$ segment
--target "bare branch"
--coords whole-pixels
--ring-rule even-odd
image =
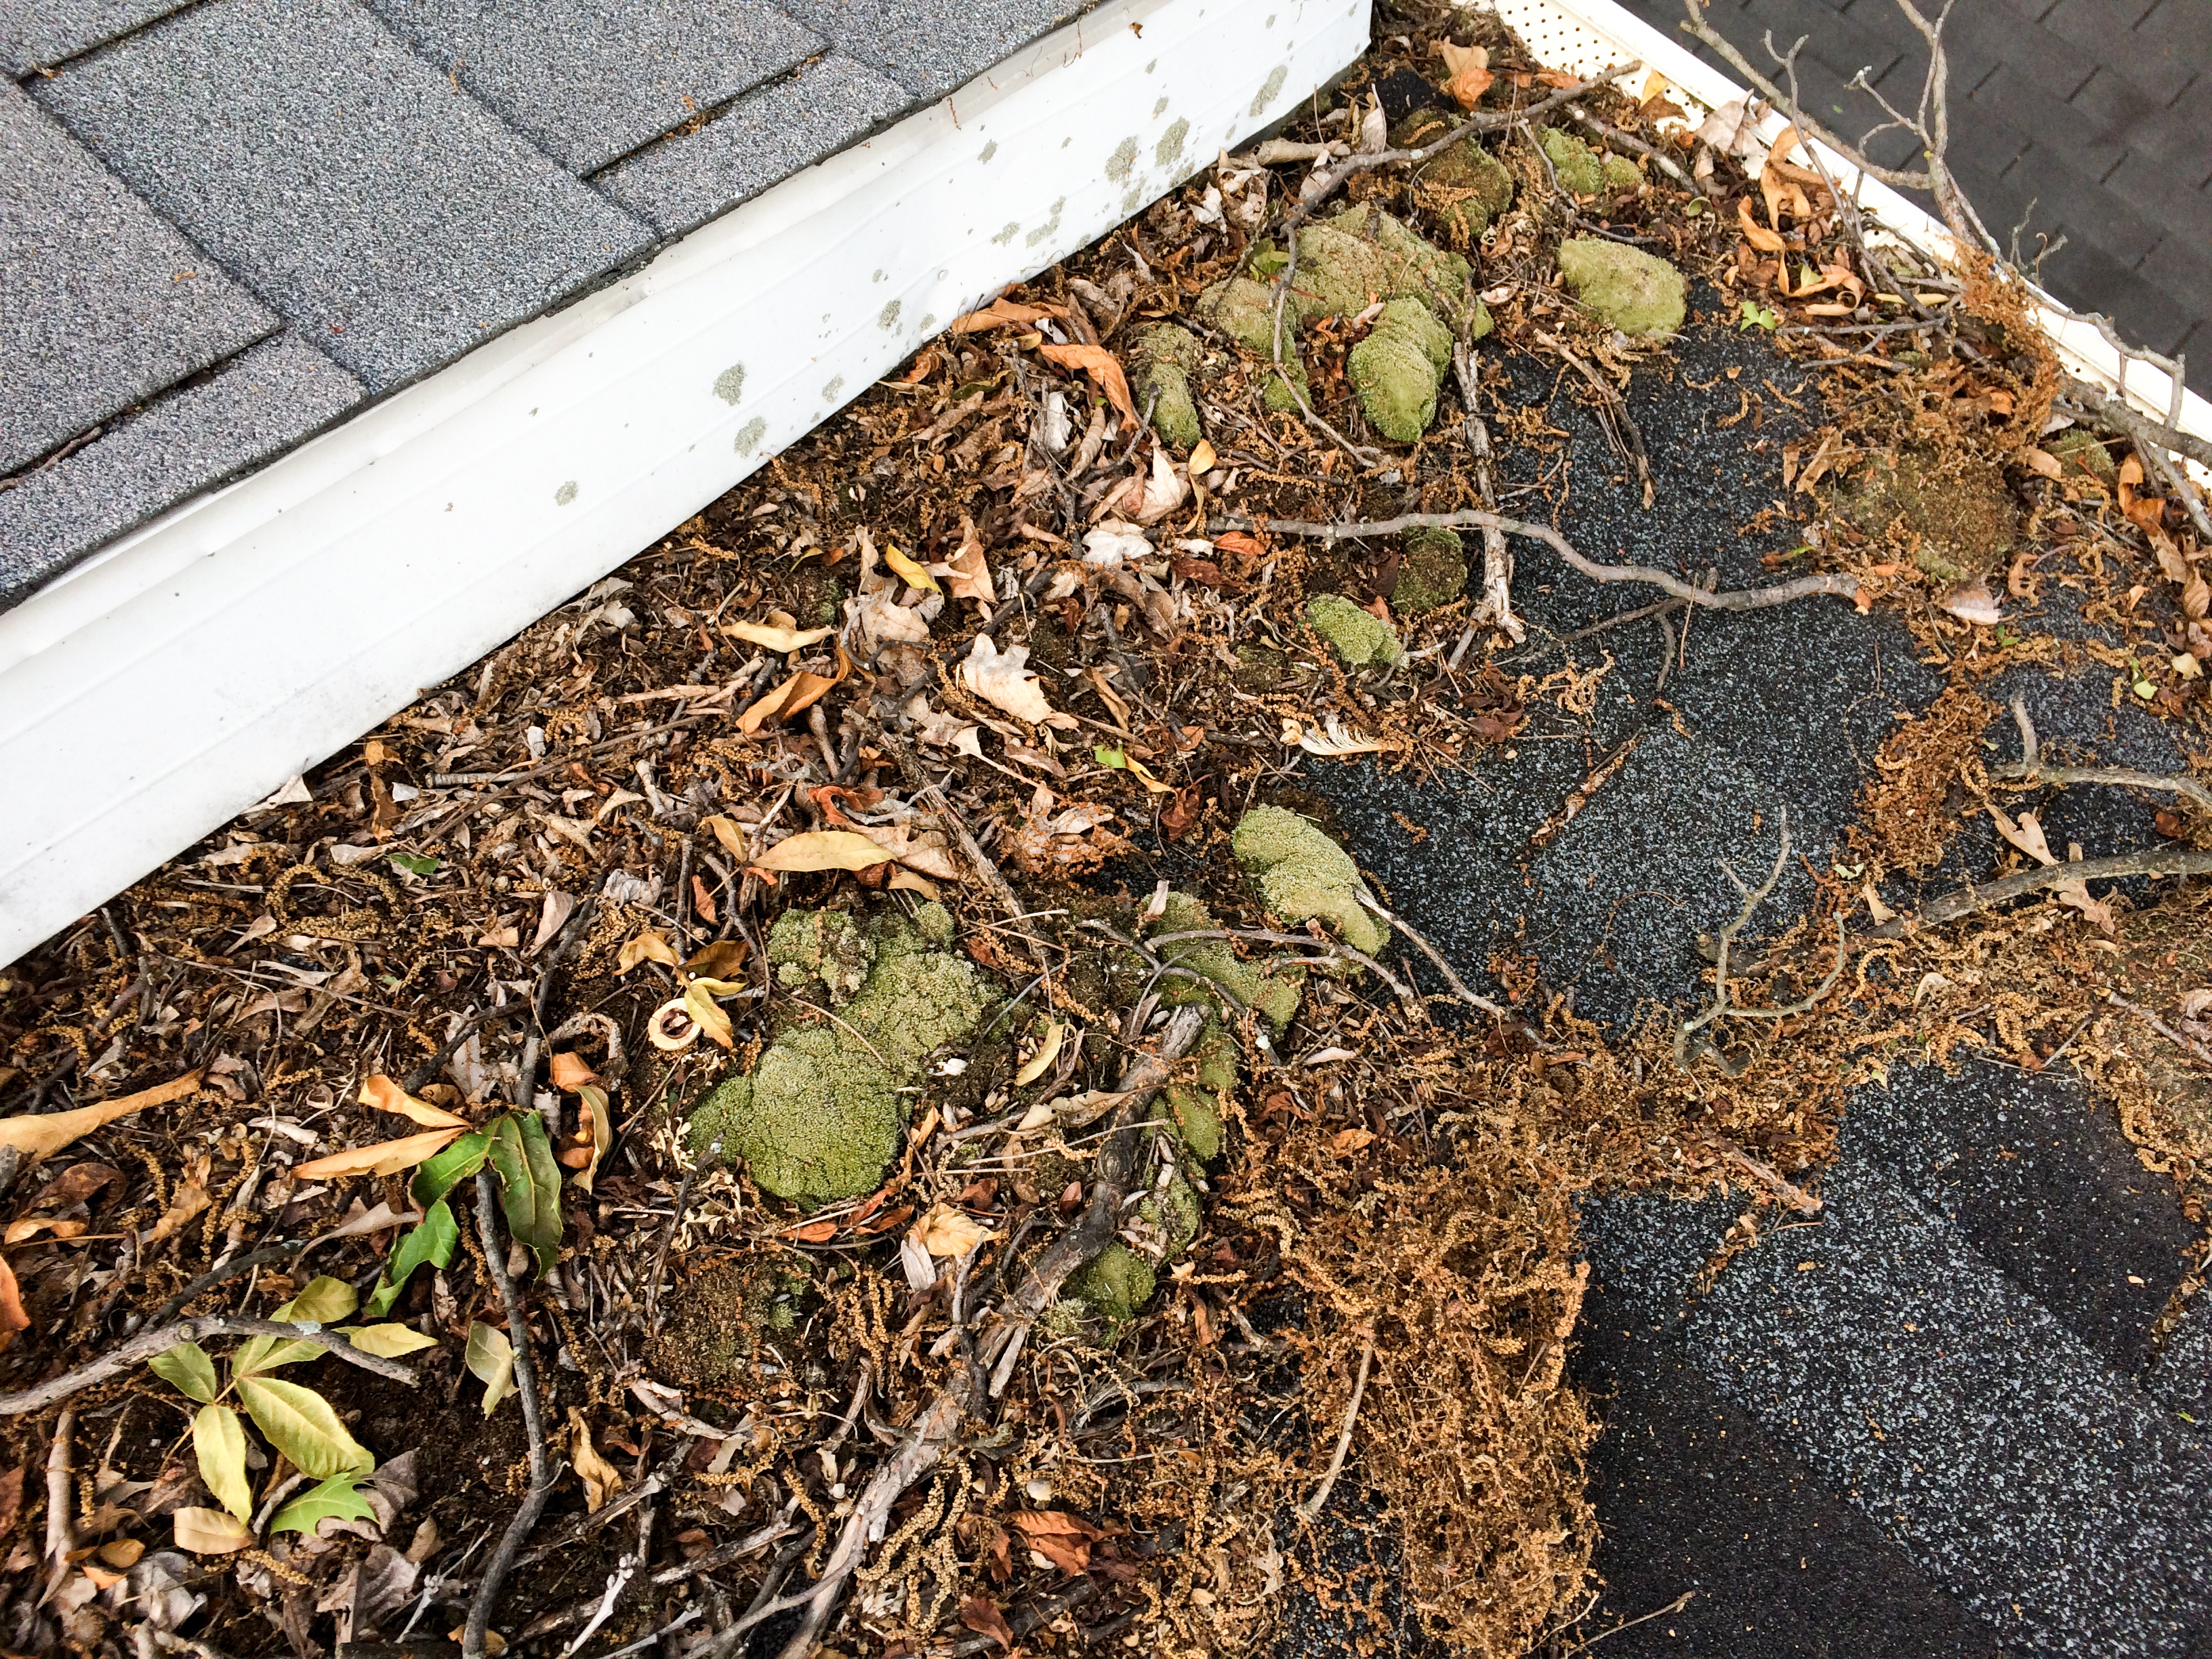
[[[2140,876],[2160,877],[2212,873],[2212,851],[2180,848],[2161,848],[2108,857],[2033,866],[2010,876],[1938,898],[1914,915],[1900,915],[1868,930],[1875,938],[1899,938],[1923,927],[1938,925],[2007,901],[2072,882]]]
[[[105,1381],[179,1344],[216,1335],[264,1336],[310,1343],[356,1366],[410,1387],[417,1386],[418,1375],[412,1368],[354,1346],[349,1337],[312,1325],[212,1314],[185,1320],[140,1333],[103,1357],[46,1382],[12,1394],[0,1395],[0,1416],[19,1415],[41,1409]]]

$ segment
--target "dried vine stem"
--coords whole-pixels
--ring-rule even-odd
[[[2040,782],[2098,784],[2140,788],[2180,795],[2208,811],[2212,811],[2212,790],[2191,777],[2151,774],[2127,769],[2052,767],[2040,763],[2039,738],[2026,709],[2024,697],[2016,694],[2011,702],[2011,711],[2022,739],[2023,759],[1994,768],[1991,775],[2033,786]]]
[[[1297,1513],[1309,1525],[1316,1519],[1326,1504],[1346,1460],[1364,1393],[1369,1377],[1374,1351],[1374,1337],[1370,1332],[1364,1339],[1357,1376],[1334,1453],[1316,1489],[1297,1506]]]
[[[2212,873],[2212,851],[2167,847],[2108,857],[2036,866],[1981,885],[1967,888],[1932,902],[1914,915],[1899,915],[1867,931],[1875,937],[1893,939],[1924,927],[1938,925],[2009,900],[2069,883],[2138,876],[2163,877]]]
[[[727,1659],[744,1630],[780,1612],[804,1608],[799,1626],[780,1651],[779,1659],[809,1659],[836,1610],[846,1584],[887,1529],[890,1513],[901,1495],[936,1466],[960,1430],[1003,1386],[1031,1326],[1057,1297],[1069,1277],[1100,1254],[1115,1237],[1129,1200],[1151,1097],[1168,1079],[1170,1068],[1194,1044],[1204,1022],[1204,1006],[1194,1004],[1177,1011],[1162,1033],[1158,1053],[1139,1056],[1124,1074],[1118,1091],[1125,1097],[1097,1163],[1097,1178],[1083,1219],[1046,1248],[949,1383],[919,1416],[861,1492],[814,1585],[757,1607],[724,1630],[712,1651],[713,1659]]]
[[[215,1335],[264,1336],[311,1343],[347,1362],[410,1388],[417,1385],[418,1375],[411,1367],[353,1346],[350,1338],[310,1325],[224,1315],[207,1315],[142,1332],[100,1358],[48,1381],[11,1394],[0,1395],[0,1416],[13,1416],[40,1410],[105,1381],[183,1342]]]
[[[2109,1004],[2138,1018],[2160,1036],[2207,1065],[2212,1065],[2212,1048],[2174,1028],[2152,1011],[2124,998],[2113,990],[2106,989],[2103,999]]]
[[[1492,526],[1483,528],[1482,599],[1474,612],[1477,623],[1486,621],[1502,630],[1516,647],[1525,641],[1526,629],[1511,608],[1512,559],[1504,532]],[[1472,346],[1465,341],[1455,343],[1453,362],[1465,410],[1462,434],[1474,459],[1478,490],[1486,510],[1495,513],[1497,503],[1489,432],[1479,412],[1480,397]],[[1451,666],[1457,666],[1456,650]]]
[[[1449,514],[1410,514],[1384,520],[1334,524],[1277,519],[1227,516],[1209,520],[1208,532],[1260,529],[1273,533],[1335,540],[1396,534],[1416,528],[1491,528],[1544,542],[1570,567],[1599,582],[1641,582],[1654,586],[1690,605],[1710,610],[1739,611],[1765,608],[1820,594],[1856,599],[1860,591],[1856,580],[1847,574],[1817,574],[1762,588],[1710,592],[1654,567],[1605,565],[1586,557],[1553,527],[1507,518],[1493,513],[1471,509]]]

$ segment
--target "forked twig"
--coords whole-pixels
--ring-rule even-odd
[[[2023,741],[2023,760],[1993,768],[1992,775],[2000,779],[2016,780],[2031,786],[2041,782],[2098,784],[2140,788],[2180,795],[2212,812],[2212,790],[2193,779],[2175,775],[2155,775],[2128,769],[2051,767],[2040,763],[2039,738],[2025,707],[2024,697],[2015,694],[2010,708]]]

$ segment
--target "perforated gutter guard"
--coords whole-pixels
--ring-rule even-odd
[[[1112,0],[930,108],[784,183],[669,247],[640,273],[504,337],[231,487],[193,501],[118,542],[0,617],[0,963],[9,962],[644,549],[843,406],[963,309],[1091,242],[1292,109],[1366,50],[1369,0]]]

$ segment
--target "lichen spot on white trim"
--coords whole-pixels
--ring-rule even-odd
[[[1111,153],[1104,170],[1104,176],[1109,180],[1118,183],[1128,180],[1136,162],[1139,151],[1139,141],[1136,136],[1132,135],[1124,138]]]
[[[1287,76],[1287,64],[1279,64],[1271,70],[1249,106],[1249,113],[1255,117],[1261,115],[1275,100],[1281,91]]]
[[[741,399],[746,374],[745,366],[740,362],[727,368],[717,377],[713,386],[714,393],[733,408]]]
[[[1164,167],[1170,167],[1181,157],[1185,142],[1189,133],[1189,121],[1179,117],[1164,132],[1156,146],[1156,165]]]
[[[763,416],[756,416],[744,425],[737,434],[734,446],[735,453],[740,456],[750,456],[757,449],[767,431],[767,423]]]
[[[824,402],[834,404],[841,393],[845,382],[843,375],[839,375],[833,378],[824,387],[823,395]]]
[[[564,507],[574,501],[578,493],[578,484],[574,480],[563,482],[555,491],[553,499],[557,506]]]
[[[896,298],[887,303],[879,313],[878,319],[878,326],[889,331],[896,327],[901,315],[902,302]]]
[[[995,139],[988,141],[978,155],[979,163],[988,164],[993,160],[999,148]]]

